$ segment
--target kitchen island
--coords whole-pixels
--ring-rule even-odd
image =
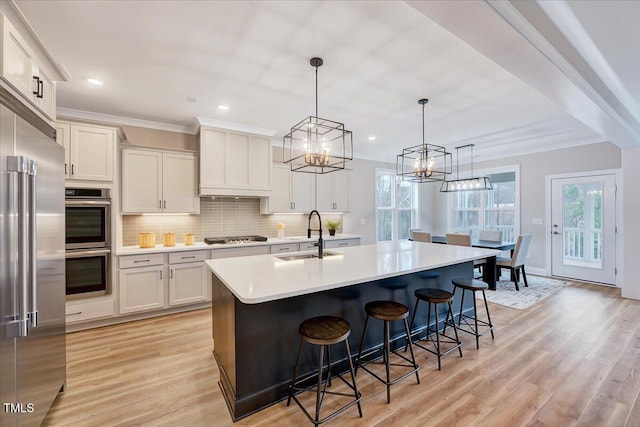
[[[364,306],[366,302],[379,299],[399,301],[412,309],[415,303],[413,291],[421,287],[434,287],[452,290],[451,279],[455,277],[473,277],[473,260],[497,256],[499,251],[466,247],[406,241],[343,248],[330,251],[323,259],[315,258],[298,259],[290,254],[279,256],[269,255],[209,260],[205,261],[212,273],[214,355],[220,371],[220,384],[233,420],[240,419],[286,397],[299,344],[298,326],[304,319],[320,315],[335,315],[346,319],[351,326],[350,348],[355,357],[365,317]],[[306,346],[300,369],[301,377],[317,369],[316,353],[311,346]],[[382,326],[373,324],[367,330],[365,349],[371,349],[382,344]],[[403,328],[399,321],[390,331],[395,347],[404,346]],[[347,369],[344,353],[331,354],[338,371]],[[415,330],[425,329],[426,312],[418,311]]]

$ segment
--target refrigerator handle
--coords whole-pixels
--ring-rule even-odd
[[[27,195],[28,179],[28,159],[23,156],[7,156],[7,170],[16,173],[17,189],[17,229],[18,233],[17,237],[18,255],[16,261],[17,282],[16,291],[18,310],[18,316],[15,320],[17,327],[16,336],[21,337],[27,336],[28,332],[28,322],[29,270],[29,260],[27,248],[29,244],[28,237],[28,221],[27,217],[28,205]]]
[[[37,197],[37,161],[29,161],[28,181],[29,203],[29,260],[30,266],[29,270],[30,276],[30,299],[29,303],[30,309],[29,316],[30,322],[30,326],[34,328],[38,326],[37,293],[37,232],[36,228],[37,212],[37,207],[36,203]]]

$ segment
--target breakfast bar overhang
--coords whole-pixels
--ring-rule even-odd
[[[212,273],[212,329],[214,344],[213,354],[220,370],[220,386],[234,422],[286,397],[299,344],[298,326],[304,319],[321,315],[334,315],[346,319],[351,325],[350,349],[355,356],[364,321],[364,304],[374,300],[393,300],[406,305],[412,310],[415,303],[414,291],[422,286],[452,290],[451,279],[457,277],[473,277],[473,260],[495,257],[500,251],[467,247],[405,241],[350,247],[328,252],[325,258],[265,255],[207,260],[207,264]],[[382,328],[369,327],[365,341],[366,350],[379,346],[382,341]],[[308,348],[309,353],[304,353],[300,370],[301,377],[318,369]],[[418,311],[416,325],[425,328],[426,312]],[[404,334],[400,324],[390,332],[392,339]],[[346,369],[345,355],[337,354],[338,366]],[[404,340],[396,339],[395,347],[404,346]],[[465,309],[473,308],[469,299]]]

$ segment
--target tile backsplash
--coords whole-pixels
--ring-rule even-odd
[[[196,242],[202,242],[205,237],[229,236],[238,235],[260,235],[268,237],[276,237],[279,223],[285,223],[285,236],[299,236],[306,235],[308,214],[280,214],[264,215],[260,214],[260,199],[256,198],[212,197],[201,197],[200,202],[201,213],[197,215],[122,215],[123,246],[138,246],[140,232],[152,232],[156,234],[156,243],[162,244],[162,234],[170,232],[176,233],[176,243],[184,243],[184,233],[194,233]],[[328,215],[323,215],[324,233],[327,219],[342,221],[342,215]],[[313,228],[317,228],[317,222],[314,216]],[[341,223],[337,233],[343,232]]]

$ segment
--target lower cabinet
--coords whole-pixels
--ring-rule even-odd
[[[84,300],[66,301],[66,323],[70,323],[93,320],[108,317],[112,317],[114,314],[114,302],[112,296]]]
[[[169,254],[169,305],[172,306],[206,301],[208,293],[207,278],[208,270],[204,260],[208,258],[208,251],[176,253]]]
[[[120,301],[120,313],[123,314],[163,308],[166,306],[165,299],[164,273],[163,275],[164,265],[157,265],[155,266],[149,266],[121,269],[119,273]]]
[[[352,246],[356,246],[360,245],[360,239],[358,238],[350,238],[352,239],[330,240],[325,241],[325,246],[324,244],[325,249],[330,248],[336,248]]]

